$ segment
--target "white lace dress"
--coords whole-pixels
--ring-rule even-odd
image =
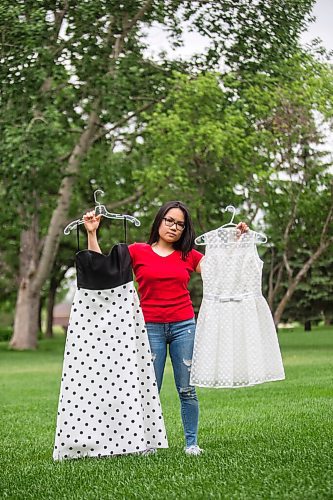
[[[205,234],[206,252],[201,262],[201,268],[203,283],[203,298],[198,317],[190,380],[190,384],[205,387],[226,388],[250,386],[257,384],[284,379],[285,377],[276,331],[270,309],[261,291],[262,269],[263,264],[258,255],[256,245],[256,233],[251,231],[244,234],[237,240],[235,228],[220,228]]]

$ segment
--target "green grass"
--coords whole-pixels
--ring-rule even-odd
[[[299,329],[281,332],[279,336],[287,377],[285,381],[265,384],[256,387],[233,390],[198,390],[200,405],[200,424],[199,443],[206,453],[198,458],[185,456],[177,392],[174,387],[170,363],[167,367],[161,397],[170,446],[168,450],[159,450],[155,456],[125,456],[97,459],[83,459],[53,463],[52,456],[63,349],[63,338],[41,341],[37,352],[9,352],[6,343],[0,343],[0,399],[1,409],[0,436],[0,498],[25,499],[184,499],[314,499],[333,498],[332,463],[332,400],[333,330],[321,327],[306,334]]]

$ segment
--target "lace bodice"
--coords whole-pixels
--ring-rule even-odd
[[[251,230],[237,238],[237,232],[235,228],[219,228],[210,232],[205,235],[206,247],[206,251],[205,256],[201,262],[201,269],[203,281],[203,293],[204,297],[208,295],[215,295],[221,298],[235,298],[245,295],[261,295],[262,262],[258,255],[255,243],[256,233]]]

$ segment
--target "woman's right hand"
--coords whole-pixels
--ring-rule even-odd
[[[98,228],[100,223],[101,215],[95,215],[95,211],[94,210],[86,213],[83,217],[84,221],[84,225],[88,233],[91,233],[96,232],[97,228]]]

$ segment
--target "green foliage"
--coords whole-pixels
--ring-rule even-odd
[[[8,326],[0,326],[0,342],[8,342],[10,339],[12,335],[12,331],[13,331],[12,327]]]
[[[134,173],[136,179],[145,185],[147,201],[153,198],[156,206],[169,199],[180,198],[191,206],[196,226],[204,231],[222,224],[222,208],[231,202],[236,205],[242,205],[242,220],[254,219],[257,228],[265,231],[274,250],[274,267],[281,259],[288,245],[287,255],[294,277],[319,244],[325,220],[332,204],[331,189],[332,180],[330,155],[323,149],[324,137],[321,131],[328,123],[332,108],[332,68],[315,60],[308,54],[298,53],[278,67],[274,73],[230,73],[225,76],[208,73],[196,76],[174,74],[172,87],[166,99],[156,107],[154,113],[147,117],[147,125],[142,134],[145,143],[137,145],[134,153],[142,158],[141,166]],[[275,299],[275,307],[289,286],[285,270],[284,277]],[[299,315],[291,318],[301,320],[301,308],[297,307],[299,298],[296,294],[291,305]],[[271,253],[266,250],[265,285],[268,281]],[[321,290],[322,296],[331,294],[329,286]],[[332,223],[325,237],[332,237]],[[196,297],[200,287],[194,285],[193,290]],[[290,220],[289,233],[286,240],[285,232]]]
[[[121,57],[115,57],[115,48],[124,27],[137,14],[144,2],[137,0],[122,3],[102,0],[79,2],[11,2],[4,0],[0,6],[2,41],[0,52],[0,76],[3,83],[0,96],[1,115],[0,126],[0,201],[11,208],[0,215],[4,237],[0,245],[1,264],[0,282],[3,295],[14,303],[17,285],[19,242],[22,229],[28,227],[34,214],[39,214],[41,246],[49,225],[69,156],[85,127],[92,104],[98,100],[100,106],[98,132],[80,168],[69,210],[68,221],[78,217],[93,204],[92,191],[102,187],[106,193],[105,204],[113,210],[136,214],[142,221],[141,230],[131,229],[130,240],[141,240],[148,236],[151,220],[161,202],[178,197],[190,205],[198,230],[203,231],[220,224],[222,208],[230,202],[242,208],[244,217],[252,218],[260,206],[264,207],[267,232],[278,250],[282,249],[283,221],[277,210],[291,211],[287,201],[298,192],[294,184],[279,177],[281,171],[294,173],[307,183],[300,203],[302,210],[300,229],[313,211],[309,193],[324,191],[329,179],[323,179],[324,161],[316,151],[316,161],[304,166],[304,151],[310,157],[319,139],[320,120],[325,123],[332,118],[332,70],[309,54],[298,51],[298,37],[309,21],[313,0],[237,2],[231,0],[200,2],[181,0],[154,1],[141,20],[125,37]],[[175,46],[181,45],[184,20],[192,30],[207,36],[210,42],[208,51],[197,56],[189,63],[161,58],[158,63],[147,56],[144,31],[157,21],[163,25]],[[110,231],[100,231],[102,247],[109,247],[111,233],[113,241],[122,240],[122,227],[113,222]],[[64,260],[56,264],[56,273],[66,267],[66,245],[74,252],[76,239],[72,236],[62,240],[60,254]],[[324,192],[320,197],[320,208],[325,211],[328,200]],[[215,71],[223,56],[225,72],[222,76]],[[295,241],[301,241],[301,230],[293,232]]]
[[[246,160],[251,144],[246,134],[246,120],[236,105],[228,101],[219,76],[210,73],[193,77],[175,74],[173,86],[164,102],[156,106],[154,113],[147,120],[147,125],[142,134],[144,141],[143,146],[137,145],[137,151],[143,156],[145,167],[136,170],[134,177],[145,185],[147,197],[157,196],[161,201],[172,198],[181,198],[191,204],[192,209],[196,211],[202,227],[207,226],[208,218],[219,215],[221,208],[231,196],[234,200],[233,188],[242,175],[246,177],[249,166]],[[162,194],[163,200],[158,194]]]
[[[206,65],[216,66],[222,56],[225,65],[229,70],[248,71],[254,74],[259,71],[272,72],[283,61],[293,55],[299,44],[299,36],[311,20],[311,10],[314,4],[314,0],[285,0],[277,2],[273,0],[245,0],[238,2],[228,0],[219,2],[220,11],[216,6],[216,2],[186,2],[185,19],[191,20],[199,33],[211,39],[210,49],[204,59]],[[202,61],[202,56],[197,58]]]

